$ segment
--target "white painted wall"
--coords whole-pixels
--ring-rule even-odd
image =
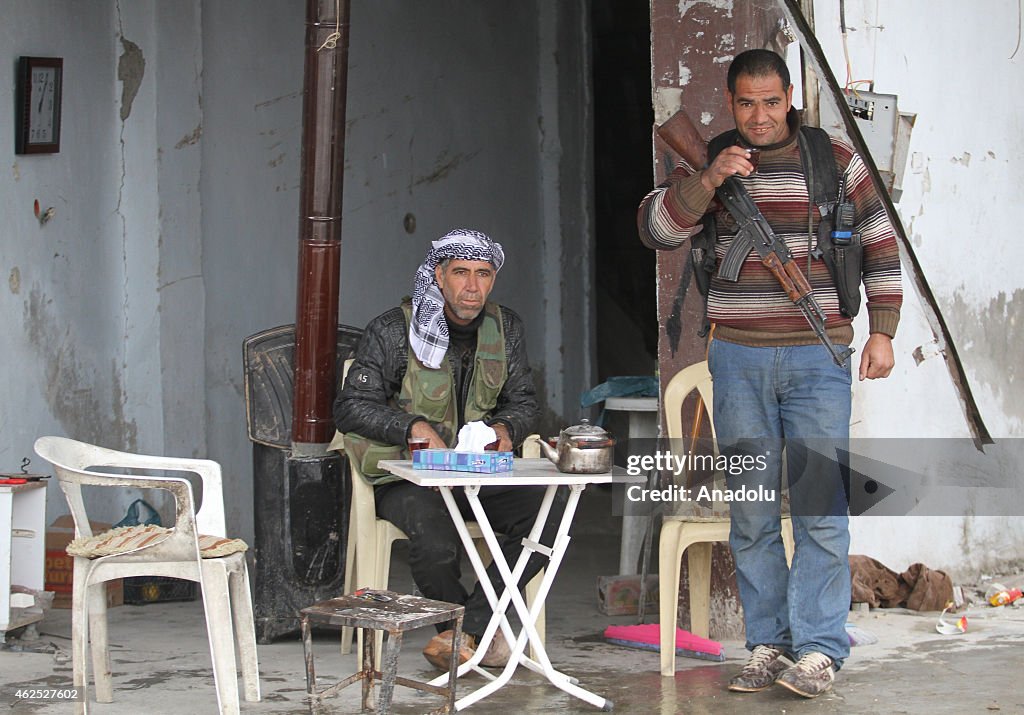
[[[162,445],[163,431],[159,399],[159,350],[154,281],[126,277],[128,268],[155,276],[156,227],[149,225],[146,242],[128,240],[137,219],[152,210],[151,198],[140,184],[131,204],[124,202],[123,163],[138,137],[121,135],[116,91],[118,45],[113,39],[117,20],[113,1],[81,4],[11,0],[4,3],[0,42],[6,68],[0,100],[0,150],[4,154],[0,207],[4,219],[0,233],[6,288],[0,292],[0,317],[5,338],[0,381],[4,386],[0,409],[0,463],[5,471],[16,470],[23,457],[32,457],[34,469],[46,470],[31,450],[36,436],[49,433],[70,434],[109,445],[148,449]],[[61,153],[55,155],[15,156],[14,147],[15,64],[19,55],[64,57],[64,76]],[[33,203],[37,198],[44,209],[55,207],[55,217],[42,227],[33,215]],[[50,490],[51,514],[60,512],[62,498],[55,484]],[[139,328],[137,338],[125,338],[128,328]],[[155,375],[157,385],[146,384]],[[149,348],[136,350],[145,341]]]
[[[1024,86],[1024,51],[1018,50],[1021,7],[1016,0],[985,0],[974,3],[915,0],[846,0],[851,80],[873,79],[875,92],[897,94],[900,111],[917,113],[902,197],[897,207],[920,262],[950,328],[987,427],[997,441],[1024,437],[1024,386],[1018,381],[1024,304],[1024,245],[1018,240],[1017,215],[1024,186],[1024,170],[1018,158],[1024,151],[1018,87]],[[854,437],[965,437],[969,434],[941,356],[916,365],[910,354],[932,337],[911,284],[905,281],[905,304],[896,346],[897,367],[890,379],[855,386]],[[898,570],[915,561],[964,573],[993,568],[1024,556],[1024,521],[1019,513],[1001,516],[859,518],[852,521],[853,552],[871,555]],[[816,34],[841,85],[848,79],[838,18],[839,2],[815,2]],[[969,514],[977,493],[963,488],[949,494]],[[989,468],[1020,473],[1024,464],[995,465],[991,456],[976,458]],[[946,465],[947,476],[956,479],[956,465]],[[866,319],[858,324],[858,335],[866,335]],[[823,126],[833,121],[823,112]]]

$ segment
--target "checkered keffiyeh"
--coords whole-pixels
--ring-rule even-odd
[[[504,262],[504,255],[501,245],[482,232],[461,228],[450,231],[438,241],[434,241],[421,266],[417,269],[412,299],[412,319],[409,332],[409,340],[415,355],[425,365],[433,369],[439,368],[449,346],[448,326],[444,316],[444,298],[435,279],[435,268],[442,260],[449,259],[491,262],[497,272]]]

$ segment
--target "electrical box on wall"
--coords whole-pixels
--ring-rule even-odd
[[[901,114],[897,109],[897,95],[860,91],[846,90],[844,94],[848,105],[855,118],[873,159],[894,201],[898,202],[902,192],[902,179],[907,157],[911,131],[916,118],[915,114]]]

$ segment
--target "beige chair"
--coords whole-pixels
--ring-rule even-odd
[[[357,588],[387,589],[388,585],[392,546],[395,541],[408,539],[407,535],[389,521],[377,517],[376,513],[373,488],[365,479],[354,461],[350,461],[351,485],[351,497],[346,558],[345,593],[350,593]],[[486,564],[490,557],[478,526],[474,521],[468,521],[467,526]],[[537,435],[531,435],[523,442],[523,457],[540,457]],[[542,569],[525,588],[528,605],[532,604],[544,573]],[[351,649],[353,628],[342,628],[341,652],[346,655]],[[545,630],[545,611],[541,609],[535,626],[543,641]],[[330,448],[343,451],[342,435],[337,435]],[[376,647],[376,662],[380,662],[382,634],[378,633]],[[352,360],[345,360],[343,380],[347,375]]]
[[[239,705],[235,649],[237,644],[247,702],[260,701],[257,655],[251,599],[243,542],[226,538],[220,465],[209,460],[145,456],[115,451],[51,435],[37,439],[34,451],[52,464],[74,519],[76,538],[67,548],[74,557],[72,608],[73,685],[85,692],[90,652],[97,702],[113,702],[106,613],[106,583],[114,579],[139,576],[174,577],[198,582],[202,594],[219,714],[238,714]],[[138,489],[161,489],[170,492],[176,505],[174,527],[128,527],[93,536],[82,495],[82,486],[124,489],[129,494],[136,494]],[[202,482],[202,505],[196,510],[191,482],[183,476],[166,476],[167,472],[198,475]],[[76,713],[87,713],[88,699],[76,702]]]
[[[659,584],[661,675],[675,676],[675,636],[677,628],[679,587],[682,554],[688,551],[690,619],[692,634],[705,638],[709,637],[712,546],[713,542],[728,542],[730,525],[726,504],[713,504],[706,514],[697,513],[665,515],[662,525],[659,543]],[[717,442],[714,434],[712,381],[707,362],[703,361],[689,366],[678,372],[666,387],[663,401],[666,417],[667,434],[674,448],[683,441],[682,405],[688,395],[697,389],[712,428],[712,443],[717,456]],[[782,535],[788,562],[793,558],[792,520],[786,515],[782,521]],[[724,487],[724,474],[716,473],[715,487]]]

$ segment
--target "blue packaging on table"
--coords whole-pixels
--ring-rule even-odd
[[[413,467],[417,469],[456,471],[478,473],[495,473],[512,471],[513,463],[513,453],[493,451],[478,452],[456,451],[448,449],[421,449],[413,452]]]

